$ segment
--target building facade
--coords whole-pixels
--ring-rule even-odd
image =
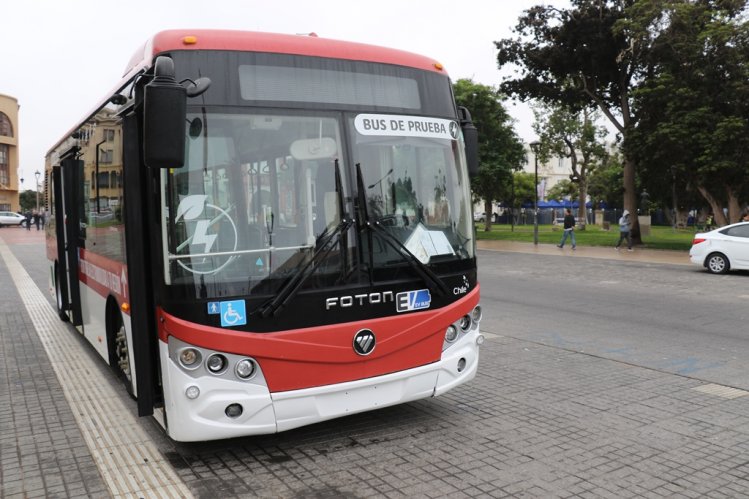
[[[547,201],[547,192],[555,185],[563,180],[569,180],[572,173],[572,163],[570,158],[566,157],[553,157],[544,162],[539,160],[538,167],[538,195],[539,201]],[[529,144],[524,144],[526,152],[527,163],[524,166],[523,171],[533,174],[535,173],[535,155]]]
[[[19,185],[18,176],[19,162],[18,139],[18,118],[19,104],[14,97],[0,94],[0,211],[16,211],[20,210],[19,199]]]

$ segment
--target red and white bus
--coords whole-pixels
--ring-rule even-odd
[[[450,81],[441,64],[429,58],[397,50],[306,36],[211,30],[159,32],[134,54],[120,82],[46,154],[49,217],[47,255],[60,318],[71,321],[123,380],[143,416],[153,414],[175,441],[195,441],[277,432],[341,416],[438,395],[473,378],[477,371],[481,314],[468,175],[476,170],[477,139],[468,111],[455,105]]]

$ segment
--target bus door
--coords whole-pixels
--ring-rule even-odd
[[[67,280],[67,287],[72,324],[81,330],[83,322],[82,317],[79,275],[79,248],[85,247],[85,226],[80,208],[86,195],[81,189],[82,185],[84,161],[69,156],[61,161],[62,179],[62,210],[58,211],[57,216],[63,218],[55,221],[64,227],[65,263],[67,274],[67,279],[63,279],[63,285]]]
[[[62,184],[62,173],[60,165],[52,167],[53,208],[54,218],[55,236],[57,243],[57,263],[54,277],[57,289],[57,301],[58,311],[61,319],[65,320],[69,319],[67,311],[71,308],[68,293],[68,286],[65,242],[65,218],[63,205]]]

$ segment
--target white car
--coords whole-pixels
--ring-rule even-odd
[[[731,270],[749,269],[749,222],[742,222],[723,227],[706,233],[699,233],[694,236],[692,246],[689,253],[691,261],[695,264],[705,267],[709,272],[717,274],[725,273]]]
[[[26,218],[22,215],[14,212],[6,211],[0,211],[0,226],[11,225],[16,225],[20,226],[25,223]]]

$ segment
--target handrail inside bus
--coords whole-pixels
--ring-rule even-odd
[[[306,249],[308,250],[313,248],[313,245],[302,245],[300,246],[294,246],[278,247],[270,246],[269,248],[248,250],[241,250],[221,252],[203,253],[194,253],[186,255],[175,255],[170,253],[168,256],[169,260],[178,260],[190,258],[225,256],[231,256],[247,254],[267,253],[276,251],[293,250]]]

